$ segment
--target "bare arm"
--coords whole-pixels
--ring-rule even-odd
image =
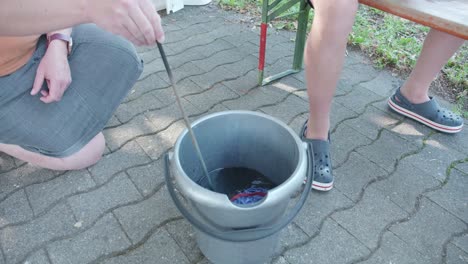
[[[116,34],[121,35],[137,45],[152,45],[157,41],[164,42],[164,33],[161,24],[161,20],[150,0],[0,0],[0,35],[11,36],[15,36],[39,34],[65,28],[84,23],[95,23],[104,29]]]
[[[41,34],[43,33],[70,27],[77,24],[92,22],[87,18],[86,11],[86,1],[82,0],[0,0],[0,35],[6,35],[15,36]]]

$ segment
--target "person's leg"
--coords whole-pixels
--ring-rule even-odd
[[[333,178],[330,151],[329,128],[330,130],[330,110],[332,101],[341,70],[343,65],[348,35],[351,31],[358,5],[358,0],[313,0],[313,4],[315,12],[312,28],[305,47],[305,70],[309,102],[309,118],[301,132],[301,139],[307,143],[312,159],[308,164],[314,164],[312,188],[321,191],[327,191],[333,188]]]
[[[449,59],[458,49],[464,42],[464,40],[449,34],[433,29],[431,29],[424,42],[423,47],[415,67],[401,89],[402,94],[412,103],[417,104],[429,101],[428,91],[431,83]]]
[[[17,72],[15,79],[7,78],[0,79],[0,88],[9,88],[9,92],[15,91],[6,100],[0,112],[0,151],[20,159],[48,169],[59,170],[74,170],[86,168],[97,162],[103,154],[105,143],[101,132],[117,107],[141,74],[143,67],[134,47],[122,38],[103,31],[93,25],[83,25],[73,29],[74,49],[69,58],[69,62],[73,80],[60,101],[50,104],[45,104],[36,97],[29,94],[30,88],[34,79],[37,63],[31,63],[26,72]],[[31,61],[39,61],[45,51],[44,38],[38,45],[38,50]]]
[[[461,131],[463,126],[463,119],[451,111],[440,107],[435,98],[429,97],[428,92],[431,83],[449,59],[463,43],[464,40],[448,34],[432,29],[427,36],[424,42],[422,50],[415,67],[404,85],[395,92],[388,101],[390,108],[400,114],[415,120],[436,130],[447,133],[457,133]]]
[[[314,18],[311,31],[306,44],[305,51],[305,70],[310,109],[307,133],[307,138],[326,140],[328,136],[330,109],[332,100],[339,77],[343,65],[348,35],[351,31],[358,5],[358,0],[314,0],[313,3],[315,10]]]
[[[41,167],[43,168],[55,170],[77,170],[86,168],[98,162],[102,156],[105,146],[105,142],[103,134],[99,133],[84,147],[76,153],[70,156],[62,158],[50,157],[26,150],[18,146],[0,143],[0,151],[16,158]]]

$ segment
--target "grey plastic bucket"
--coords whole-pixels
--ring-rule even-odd
[[[260,113],[248,111],[224,111],[203,117],[192,124],[192,126],[209,172],[221,168],[240,167],[253,169],[263,174],[277,186],[269,190],[267,195],[259,202],[246,206],[239,206],[232,203],[226,195],[208,190],[201,164],[196,154],[187,129],[182,132],[175,145],[173,152],[169,153],[166,158],[166,182],[172,199],[185,218],[195,227],[198,246],[206,257],[213,263],[232,264],[266,263],[277,249],[279,238],[279,231],[292,221],[302,207],[309,193],[312,179],[307,178],[306,184],[298,201],[292,209],[287,210],[291,200],[298,193],[306,177],[310,177],[311,173],[305,173],[314,166],[308,163],[307,146],[287,125],[272,117]]]

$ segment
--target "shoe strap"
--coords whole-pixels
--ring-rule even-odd
[[[327,153],[327,156],[330,150],[330,144],[328,140],[311,139],[305,138],[304,137],[303,141],[309,144],[313,147],[314,153],[320,154],[321,153]]]
[[[408,99],[403,96],[400,90],[400,88],[398,88],[394,95],[394,101],[405,108],[414,112],[422,116],[431,120],[435,118],[437,116],[438,110],[442,110],[437,102],[433,97],[428,97],[431,99],[430,100],[423,103],[418,104],[414,104],[409,101]]]

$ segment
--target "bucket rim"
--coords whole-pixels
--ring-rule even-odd
[[[242,114],[257,116],[268,119],[279,125],[291,135],[296,145],[298,152],[298,159],[295,170],[291,174],[291,176],[282,183],[274,188],[269,190],[267,196],[259,202],[250,207],[243,207],[237,206],[230,201],[227,195],[221,193],[215,192],[201,186],[191,179],[185,172],[180,162],[178,155],[182,141],[186,137],[189,132],[187,127],[183,130],[177,139],[173,151],[172,160],[172,164],[179,173],[175,173],[177,179],[183,180],[186,188],[191,190],[190,193],[181,188],[182,192],[189,197],[196,198],[196,200],[201,201],[207,199],[207,202],[213,202],[212,197],[219,201],[218,205],[224,205],[221,207],[227,207],[234,208],[238,210],[254,210],[256,209],[268,200],[271,202],[277,202],[277,195],[274,193],[281,192],[288,186],[290,190],[289,193],[291,193],[299,188],[303,183],[304,179],[297,179],[304,169],[300,166],[305,164],[306,168],[308,163],[306,154],[307,146],[291,128],[279,119],[269,115],[257,112],[246,110],[226,110],[207,115],[198,119],[191,123],[191,127],[193,128],[209,119],[225,115]]]

